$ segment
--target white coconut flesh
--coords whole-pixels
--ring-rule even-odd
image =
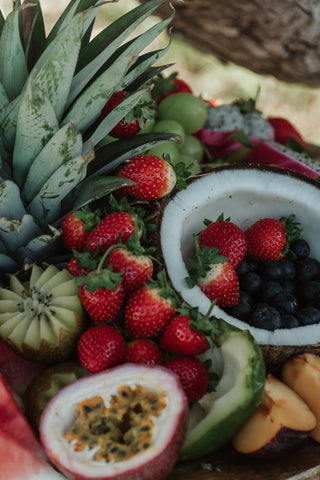
[[[214,170],[190,183],[187,188],[176,193],[165,206],[162,211],[161,222],[159,230],[161,251],[168,275],[173,286],[183,299],[192,306],[197,306],[204,315],[209,309],[211,302],[198,286],[188,288],[185,279],[188,275],[188,259],[194,255],[194,245],[193,234],[198,233],[204,228],[203,221],[206,217],[214,222],[222,212],[225,218],[231,217],[231,221],[235,223],[245,230],[256,221],[265,217],[278,218],[295,214],[295,219],[303,228],[302,236],[309,242],[311,250],[309,255],[320,260],[320,185],[304,176],[285,170],[271,167],[247,166],[226,166]],[[320,324],[280,330],[270,331],[253,327],[244,322],[229,315],[216,305],[211,314],[222,319],[241,329],[248,329],[260,345],[297,345],[316,344],[320,342]]]
[[[148,464],[159,454],[171,446],[178,451],[182,443],[187,420],[187,401],[176,375],[161,367],[149,367],[141,365],[126,364],[79,380],[61,390],[48,404],[41,417],[40,426],[40,436],[46,452],[52,462],[65,474],[71,473],[71,478],[80,474],[82,478],[111,478],[139,468]],[[138,435],[132,442],[139,444],[138,452],[121,455],[120,450],[130,450],[130,441],[125,445],[124,439],[103,443],[96,447],[85,441],[80,449],[77,448],[77,439],[73,440],[69,435],[76,421],[76,411],[82,401],[90,405],[91,399],[101,398],[112,425],[112,410],[117,417],[122,414],[136,416],[136,426],[130,430],[130,425],[122,425],[124,435]],[[127,398],[123,398],[122,392],[135,392],[136,399],[130,402]],[[147,431],[149,426],[151,434],[145,446],[143,434]],[[145,405],[146,392],[149,399],[149,405]],[[134,412],[137,404],[142,408]],[[152,402],[155,407],[152,414]],[[138,443],[141,435],[142,442]],[[90,437],[88,430],[86,437]],[[176,438],[179,431],[180,438]],[[127,418],[125,423],[129,423]],[[180,428],[185,423],[185,427]]]

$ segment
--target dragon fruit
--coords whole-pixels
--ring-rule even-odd
[[[236,105],[221,105],[217,107],[212,105],[208,105],[207,112],[207,120],[203,127],[196,135],[207,147],[211,155],[218,158],[224,157],[235,151],[243,148],[245,143],[250,142],[254,145],[263,139],[273,140],[274,136],[273,127],[261,115],[257,110],[242,113],[241,109]],[[242,132],[244,143],[239,138],[239,132]]]
[[[313,179],[320,177],[320,162],[317,160],[310,157],[305,154],[296,152],[277,142],[273,141],[262,141],[255,145],[255,146],[252,150],[249,157],[249,163],[257,164],[272,165],[301,173]]]

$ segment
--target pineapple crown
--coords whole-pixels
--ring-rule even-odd
[[[142,133],[138,136],[104,145],[103,140],[117,123],[136,106],[149,88],[148,82],[166,67],[153,65],[169,48],[142,53],[146,47],[166,29],[173,17],[160,21],[132,39],[132,35],[164,0],[148,0],[125,14],[92,37],[93,24],[102,4],[114,2],[98,2],[94,0],[71,0],[47,37],[40,2],[36,0],[32,3],[15,0],[13,9],[6,18],[0,13],[0,270],[9,273],[17,272],[28,264],[53,258],[59,248],[60,224],[66,215],[132,182],[110,174],[123,162],[171,138],[170,134]],[[114,91],[119,89],[131,91],[124,101],[100,122],[99,118],[103,107]]]

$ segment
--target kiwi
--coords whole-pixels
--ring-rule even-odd
[[[29,280],[23,282],[16,276],[12,275],[9,279],[9,288],[0,287],[0,337],[10,345],[23,358],[48,364],[69,360],[75,355],[77,342],[85,327],[86,317],[79,298],[77,286],[74,279],[66,269],[59,269],[51,264],[43,269],[35,263],[31,269]]]

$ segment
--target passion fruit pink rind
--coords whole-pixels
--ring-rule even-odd
[[[177,376],[163,367],[131,364],[127,363],[99,373],[82,378],[60,390],[49,402],[41,415],[39,429],[41,443],[51,462],[65,475],[71,479],[82,479],[151,480],[160,480],[165,478],[171,471],[177,459],[186,434],[188,419],[188,403]],[[98,415],[93,422],[102,422],[106,428],[95,437],[92,430],[87,429],[86,415],[95,415],[96,411]],[[151,432],[149,441],[144,440],[146,432]],[[93,441],[100,442],[100,446],[95,446]],[[120,430],[122,435],[115,438]],[[102,402],[103,415],[101,413],[101,398]],[[86,436],[81,435],[85,429]],[[130,450],[130,454],[122,452]]]

